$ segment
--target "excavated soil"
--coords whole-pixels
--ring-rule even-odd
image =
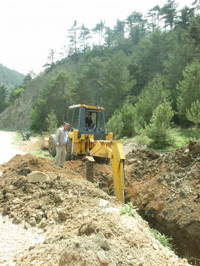
[[[125,265],[152,266],[163,265],[177,265],[181,266],[189,265],[186,259],[180,259],[174,253],[160,244],[154,237],[148,224],[134,211],[134,216],[123,215],[119,212],[126,207],[113,196],[112,174],[110,165],[91,163],[82,160],[65,162],[66,169],[62,169],[53,165],[53,161],[42,158],[38,158],[29,153],[25,155],[17,155],[8,162],[0,166],[1,175],[0,180],[0,210],[4,217],[9,219],[18,231],[19,235],[13,237],[13,227],[4,219],[2,224],[6,225],[6,231],[1,231],[2,247],[1,254],[12,249],[13,255],[11,251],[7,252],[8,259],[4,260],[0,257],[1,264],[18,266],[33,265],[57,265],[62,266],[67,265],[71,266],[106,265],[112,266]],[[20,239],[20,233],[24,239],[29,232],[35,232],[36,239],[32,245],[24,244],[23,249],[18,246]],[[28,178],[29,174],[38,171],[46,175],[48,179],[33,184]],[[94,184],[88,181],[91,177],[86,175],[93,173]],[[132,194],[127,188],[127,195],[130,199]],[[131,174],[132,164],[126,167]],[[34,150],[38,143],[28,148]],[[128,185],[131,177],[127,176]],[[92,171],[87,170],[92,167]]]
[[[168,152],[162,156],[158,155],[152,150],[147,150],[135,149],[126,156],[126,200],[133,202],[133,204],[139,207],[139,213],[143,218],[149,222],[150,226],[155,228],[169,236],[172,236],[178,253],[182,255],[187,255],[194,258],[193,263],[200,266],[200,142],[190,140],[189,144],[178,149]]]

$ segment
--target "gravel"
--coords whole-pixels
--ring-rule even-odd
[[[44,238],[42,234],[42,230],[37,228],[32,228],[24,229],[24,225],[20,224],[13,224],[11,220],[7,217],[0,215],[0,265],[5,266],[14,266],[15,264],[15,258],[20,257],[18,256],[23,255],[23,251],[29,249],[33,248],[36,245],[44,242]]]

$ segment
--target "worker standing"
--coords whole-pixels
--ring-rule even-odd
[[[62,168],[64,168],[64,164],[65,160],[66,150],[68,150],[68,146],[67,148],[68,142],[68,129],[70,128],[70,124],[65,122],[63,122],[63,127],[57,129],[55,140],[56,140],[56,154],[54,162],[54,165],[56,165]]]

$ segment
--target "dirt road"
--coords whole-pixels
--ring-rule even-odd
[[[12,158],[17,154],[24,154],[26,153],[20,150],[14,145],[13,144],[14,139],[13,139],[16,133],[12,132],[0,131],[0,164],[4,163],[8,161]]]

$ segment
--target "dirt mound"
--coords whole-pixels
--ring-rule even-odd
[[[200,259],[200,174],[200,143],[196,141],[191,141],[188,145],[184,146],[179,149],[168,152],[165,155],[161,156],[152,151],[146,150],[134,150],[127,155],[126,178],[126,183],[127,187],[126,194],[126,199],[133,202],[133,204],[139,207],[139,213],[149,222],[151,226],[160,230],[167,235],[173,236],[174,242],[178,248],[179,254],[183,255],[187,254],[196,258]]]
[[[147,265],[167,265],[178,265],[180,266],[189,265],[186,260],[181,260],[172,252],[162,246],[154,237],[147,223],[134,211],[134,217],[120,214],[120,210],[124,205],[111,196],[98,188],[100,185],[107,189],[105,183],[109,182],[107,177],[111,174],[110,166],[94,164],[94,180],[101,180],[97,183],[91,183],[84,178],[87,163],[81,161],[65,162],[66,170],[53,165],[53,161],[42,158],[37,158],[29,153],[25,155],[18,155],[1,167],[3,173],[0,177],[0,209],[4,215],[8,215],[12,219],[13,223],[20,223],[24,224],[24,228],[37,227],[42,230],[42,234],[45,240],[42,244],[27,247],[22,256],[15,258],[15,265],[58,265],[62,266],[67,265],[92,265],[97,266],[110,265]],[[45,180],[36,182],[30,182],[29,175],[34,173],[35,171],[39,171],[49,177]]]

